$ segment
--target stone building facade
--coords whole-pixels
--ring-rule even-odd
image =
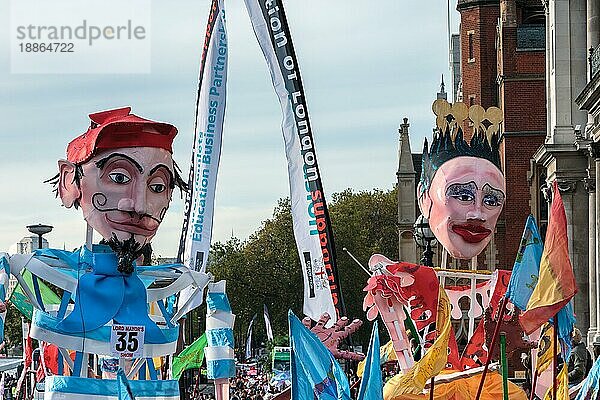
[[[586,193],[588,207],[584,207],[588,214],[587,235],[575,233],[585,231],[580,221],[573,220],[573,230],[582,247],[587,238],[588,269],[579,273],[586,283],[579,286],[580,293],[587,289],[586,297],[589,314],[588,344],[600,345],[600,222],[600,198],[595,191],[600,185],[600,3],[596,0],[582,0],[578,1],[562,1],[557,4],[548,3],[548,18],[557,18],[557,27],[569,28],[569,38],[576,46],[570,53],[573,62],[577,63],[577,72],[584,75],[576,79],[577,86],[574,90],[574,102],[583,114],[577,113],[573,135],[565,139],[573,141],[573,145],[581,156],[580,167],[577,176],[581,178],[579,183],[568,185],[568,180],[564,185],[568,190],[572,187],[581,192],[579,197],[582,202]],[[576,17],[567,21],[555,13],[567,10]],[[561,34],[560,30],[549,34]],[[580,169],[585,166],[585,173]]]
[[[479,268],[512,268],[525,221],[529,212],[535,216],[543,236],[547,226],[551,182],[558,181],[567,216],[570,255],[579,291],[574,300],[577,325],[587,336],[588,344],[600,345],[600,198],[595,191],[600,185],[600,0],[458,0],[457,8],[461,15],[460,40],[460,82],[453,82],[454,99],[460,99],[468,105],[479,104],[485,108],[495,105],[503,110],[502,142],[503,162],[507,184],[507,201],[499,221],[494,239],[478,260]],[[410,155],[407,120],[400,128],[400,144],[398,182],[410,188],[410,193],[416,193],[409,182],[418,180],[419,171],[415,165],[416,155]],[[399,200],[399,214],[401,259],[409,260],[413,250],[402,250],[409,247],[407,230],[411,229],[408,219],[414,218],[407,197],[404,193]],[[471,126],[464,124],[465,135],[471,134]],[[439,266],[439,253],[435,259]]]

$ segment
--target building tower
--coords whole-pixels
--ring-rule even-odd
[[[461,16],[460,32],[461,52],[461,77],[463,102],[470,106],[478,104],[485,108],[496,106],[503,110],[503,123],[501,127],[503,165],[507,186],[507,200],[497,225],[495,236],[485,253],[484,259],[480,256],[478,263],[492,270],[496,268],[511,269],[514,262],[525,222],[532,208],[530,200],[530,172],[533,155],[543,142],[546,133],[545,90],[545,58],[543,5],[537,0],[458,0],[457,8]],[[466,138],[472,136],[472,129],[467,122],[463,126]]]
[[[417,262],[417,253],[416,244],[413,238],[413,225],[417,217],[415,197],[416,195],[416,173],[411,152],[408,118],[404,118],[399,130],[399,161],[397,173],[398,205],[399,252],[399,260],[409,262]]]

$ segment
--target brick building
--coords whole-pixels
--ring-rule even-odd
[[[507,184],[507,201],[497,225],[497,231],[491,243],[478,259],[479,268],[496,269],[512,269],[525,221],[530,212],[534,212],[543,232],[547,221],[547,207],[542,196],[532,196],[532,192],[539,193],[540,184],[532,179],[544,179],[543,174],[531,174],[533,155],[543,143],[546,136],[545,29],[544,7],[539,0],[458,0],[457,9],[460,14],[460,35],[453,35],[453,43],[459,43],[459,52],[454,44],[452,54],[454,83],[452,87],[454,101],[464,101],[468,106],[479,104],[485,108],[496,106],[504,111],[504,121],[501,127],[503,163]],[[398,183],[403,188],[416,174],[409,160],[408,125],[402,125],[401,129]],[[406,231],[410,228],[409,219],[414,220],[413,214],[399,208],[399,222],[401,226],[400,253],[407,253],[413,260],[414,252],[408,250],[410,238]],[[472,136],[472,128],[466,121],[463,127],[466,137]],[[458,267],[458,262],[449,259],[449,266]],[[399,204],[406,204],[408,200],[404,198],[399,198]],[[445,95],[443,85],[438,97]],[[440,250],[435,253],[439,261]]]
[[[461,81],[462,93],[457,94],[469,106],[479,104],[485,108],[496,106],[503,110],[504,120],[501,130],[502,139],[503,165],[507,183],[507,198],[503,212],[498,222],[496,235],[487,250],[480,256],[479,265],[492,269],[498,268],[511,269],[517,252],[525,221],[531,211],[529,171],[534,153],[543,144],[546,132],[545,65],[545,21],[543,4],[538,0],[458,0],[457,9],[460,13]],[[472,129],[466,123],[464,127],[466,136],[472,135]]]

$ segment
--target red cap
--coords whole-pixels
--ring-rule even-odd
[[[130,113],[131,107],[103,111],[89,115],[91,122],[90,129],[70,142],[67,148],[67,160],[76,164],[84,163],[94,156],[100,150],[133,147],[152,147],[164,149],[172,153],[172,142],[177,133],[177,129],[170,124],[148,120]]]

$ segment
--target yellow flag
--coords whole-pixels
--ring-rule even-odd
[[[546,323],[542,328],[538,345],[538,349],[536,367],[537,374],[540,374],[548,368],[552,364],[553,360],[553,351],[554,329],[552,324]]]
[[[404,394],[421,394],[426,384],[432,377],[437,375],[445,366],[447,362],[448,352],[448,343],[451,330],[450,311],[451,309],[449,300],[444,289],[440,286],[439,291],[436,326],[439,331],[439,335],[420,361],[419,361],[403,375],[398,374],[389,380],[384,387],[384,400],[392,400]]]
[[[567,363],[564,363],[563,367],[557,377],[557,385],[556,400],[569,400],[569,387],[568,380]],[[553,400],[552,392],[553,390],[552,384],[548,389],[544,397],[544,400]]]
[[[363,376],[366,363],[366,358],[364,359],[358,363],[356,375],[360,378]]]

